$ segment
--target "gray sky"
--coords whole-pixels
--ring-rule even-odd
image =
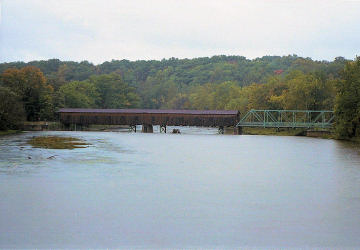
[[[78,61],[86,60],[95,63],[117,59],[159,59],[173,57],[184,58],[219,55],[240,55],[253,58],[269,55],[283,55],[294,54],[319,60],[333,60],[337,55],[351,59],[360,54],[360,0],[290,0],[286,1],[256,0],[147,0],[1,0],[0,62],[26,61],[55,58]]]

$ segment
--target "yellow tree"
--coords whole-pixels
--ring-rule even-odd
[[[19,96],[23,102],[27,118],[27,120],[32,120],[47,119],[51,118],[53,113],[52,104],[52,96],[53,88],[46,83],[46,79],[40,69],[32,66],[28,66],[20,69],[11,68],[4,71],[1,76],[2,80],[4,86],[9,88]]]
[[[287,81],[288,89],[284,91],[283,96],[283,104],[285,109],[315,110],[326,109],[333,109],[333,101],[335,93],[334,86],[334,80],[330,79],[323,79],[322,77],[315,74],[305,74],[301,72],[294,72]]]

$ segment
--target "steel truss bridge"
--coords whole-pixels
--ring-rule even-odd
[[[254,110],[254,109],[247,112],[240,120],[235,127],[252,127],[275,128],[319,128],[328,129],[332,127],[334,120],[334,111],[325,111],[303,110]]]

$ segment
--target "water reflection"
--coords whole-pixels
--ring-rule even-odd
[[[206,247],[210,248],[259,247],[360,247],[360,153],[357,145],[337,141],[298,137],[250,136],[218,135],[216,129],[181,128],[182,135],[164,134],[150,134],[115,132],[47,132],[29,133],[0,138],[0,248],[45,247],[113,247]],[[72,136],[88,141],[92,147],[70,150],[38,149],[27,145],[23,142],[32,136],[45,134]]]

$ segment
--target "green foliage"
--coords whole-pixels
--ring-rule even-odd
[[[315,74],[305,74],[299,71],[295,71],[287,77],[286,83],[287,87],[283,92],[281,97],[284,110],[285,109],[314,110],[333,109],[333,101],[335,94],[333,81],[330,79],[323,79],[319,76]]]
[[[77,108],[149,108],[162,109],[166,108],[179,109],[237,109],[243,114],[250,109],[292,109],[333,110],[336,93],[337,131],[340,137],[347,138],[359,136],[360,101],[359,78],[359,57],[354,61],[349,61],[342,57],[337,57],[333,62],[321,61],[314,61],[309,58],[302,58],[295,55],[281,56],[266,56],[251,60],[238,56],[218,56],[189,59],[170,58],[159,61],[141,61],[115,60],[98,65],[84,61],[79,63],[54,59],[43,61],[4,63],[0,64],[2,95],[7,104],[2,106],[2,117],[10,110],[19,115],[15,121],[21,120],[21,107],[24,106],[27,120],[54,120],[54,111],[60,107]],[[3,124],[17,124],[10,118],[1,118]],[[1,129],[9,125],[2,125]]]
[[[338,88],[338,93],[336,99],[335,111],[336,117],[336,129],[337,133],[340,138],[347,138],[360,137],[360,57],[357,57],[355,61],[347,63],[342,74],[342,79],[338,81],[337,90]]]
[[[222,56],[205,57],[190,59],[182,59],[172,58],[165,60],[157,61],[153,60],[147,61],[142,60],[136,61],[120,60],[113,60],[96,66],[86,61],[81,62],[61,61],[57,59],[53,59],[46,61],[33,61],[28,63],[18,62],[0,64],[0,73],[11,67],[19,69],[26,66],[34,66],[40,69],[46,76],[55,88],[58,89],[62,83],[72,81],[82,81],[88,79],[92,75],[106,74],[115,73],[120,74],[125,82],[137,88],[150,77],[155,77],[160,72],[171,68],[171,72],[166,75],[165,81],[171,80],[178,86],[183,85],[187,85],[191,86],[208,83],[221,83],[227,81],[232,81],[237,83],[241,86],[245,86],[255,82],[266,82],[269,76],[273,76],[275,70],[282,70],[284,75],[294,70],[299,70],[305,73],[309,73],[319,71],[325,72],[328,76],[338,77],[340,72],[347,60],[341,57],[337,57],[333,62],[321,61],[314,61],[309,58],[302,58],[295,55],[283,56],[266,56],[250,60],[240,56]]]
[[[12,68],[8,69],[3,72],[1,77],[3,86],[7,87],[10,89],[21,98],[25,109],[27,120],[33,121],[36,120],[43,119],[47,117],[51,117],[53,113],[49,104],[52,103],[52,98],[53,88],[46,83],[46,79],[43,74],[38,68],[32,66],[28,66],[23,68],[19,69]]]
[[[88,81],[72,81],[61,86],[57,94],[58,102],[58,106],[68,108],[94,108],[96,107],[95,103],[98,98],[98,94],[96,88],[94,84]]]
[[[107,74],[96,76],[90,77],[90,83],[94,85],[99,96],[96,101],[97,107],[106,109],[107,108],[131,108],[138,107],[140,100],[138,96],[135,92],[135,88],[130,86],[126,83],[123,80],[119,74],[111,73],[113,74]]]
[[[0,101],[1,99],[0,106],[0,130],[17,129],[21,123],[24,119],[24,112],[23,105],[22,105],[20,97],[8,88],[0,86]]]

